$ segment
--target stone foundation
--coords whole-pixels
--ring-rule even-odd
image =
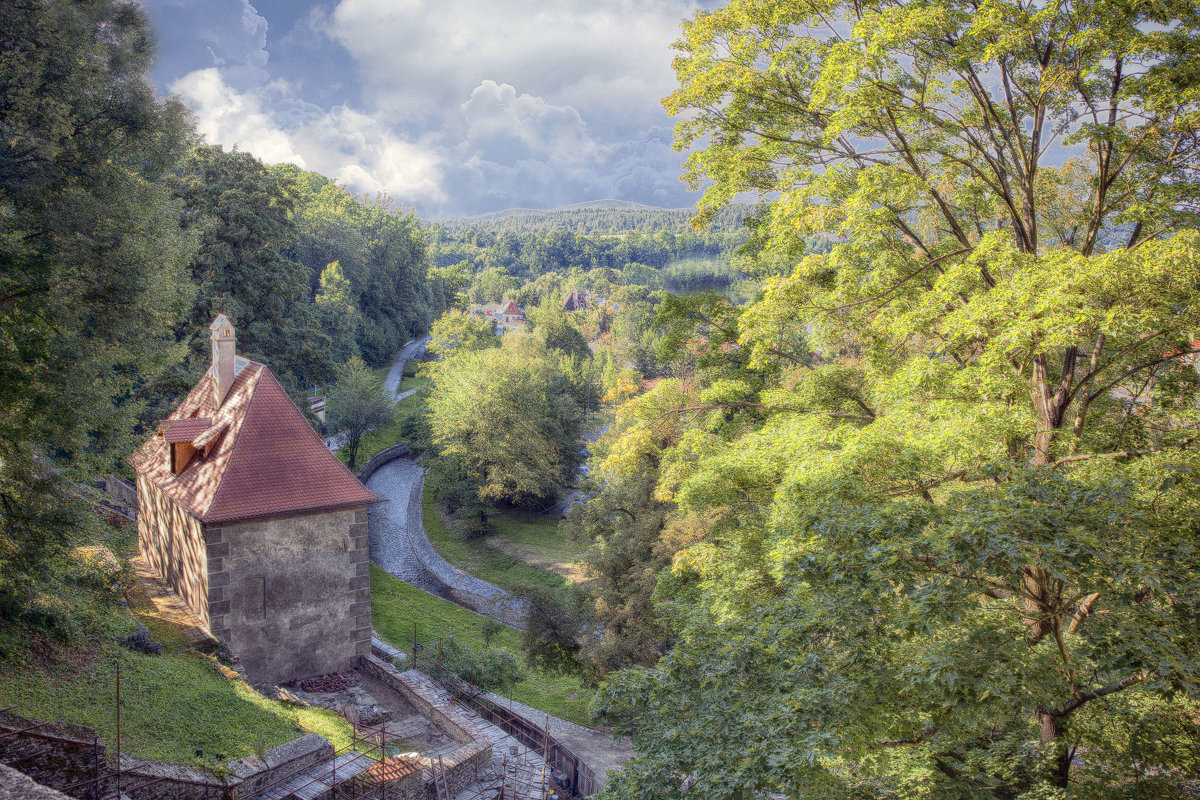
[[[400,672],[390,665],[372,654],[362,658],[360,669],[390,686],[411,702],[415,708],[448,736],[460,745],[457,749],[440,757],[450,795],[454,796],[483,778],[483,772],[492,762],[492,744],[485,732],[427,678],[417,671]],[[426,770],[424,777],[426,799],[434,800],[437,796],[431,771]]]

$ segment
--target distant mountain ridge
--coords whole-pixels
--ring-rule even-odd
[[[488,231],[494,233],[525,233],[555,230],[567,230],[584,235],[669,232],[682,233],[691,230],[690,222],[696,211],[692,208],[665,208],[614,199],[600,199],[551,209],[513,208],[478,216],[450,218],[433,223],[452,231],[467,230]],[[740,228],[742,220],[753,211],[753,206],[735,203],[717,215],[710,230],[714,232],[732,232]]]

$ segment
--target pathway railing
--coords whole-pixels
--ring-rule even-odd
[[[600,789],[594,771],[576,754],[549,734],[548,724],[540,726],[518,713],[490,700],[483,690],[454,673],[445,663],[441,638],[419,643],[414,637],[412,652],[413,666],[443,685],[456,699],[479,713],[484,719],[502,729],[526,747],[536,752],[552,770],[565,777],[563,788],[580,797],[588,797]]]

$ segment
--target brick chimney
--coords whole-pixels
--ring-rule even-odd
[[[230,388],[235,376],[235,352],[236,342],[235,329],[231,321],[223,314],[219,314],[210,327],[212,343],[212,362],[211,371],[214,378],[214,407],[219,408]]]

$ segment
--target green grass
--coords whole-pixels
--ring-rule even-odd
[[[380,636],[391,645],[407,652],[411,650],[415,627],[416,637],[420,642],[453,634],[458,640],[477,648],[483,645],[482,628],[485,618],[461,607],[419,590],[371,564],[372,614],[373,626]],[[511,695],[513,699],[561,718],[588,725],[588,708],[592,693],[573,676],[556,676],[527,668],[527,678],[511,687]],[[493,644],[521,656],[519,632],[505,627],[496,638]]]
[[[487,538],[467,541],[457,538],[447,530],[444,519],[430,489],[426,487],[422,497],[423,520],[427,535],[432,545],[447,561],[468,573],[514,593],[520,593],[523,588],[531,586],[554,591],[566,586],[566,579],[557,573],[532,565],[487,544]],[[523,536],[528,540],[550,539],[557,530],[556,522],[539,518],[536,523],[532,523],[522,515],[496,515],[489,518],[499,531],[505,531],[516,537]]]
[[[121,727],[123,751],[150,758],[220,769],[227,761],[259,753],[314,730],[340,747],[350,743],[351,729],[344,719],[328,709],[295,707],[263,698],[241,681],[222,677],[211,658],[187,650],[161,656],[143,655],[109,643],[80,648],[42,640],[32,640],[33,649],[20,658],[0,664],[0,707],[15,706],[14,713],[37,720],[70,722],[95,728],[111,751],[116,747],[116,671],[119,662],[121,677]],[[162,633],[151,627],[153,637]]]
[[[405,376],[402,380],[398,388],[398,394],[413,389],[417,389],[428,385],[429,379],[425,377]]]
[[[559,520],[532,513],[509,512],[490,517],[490,521],[494,532],[488,536],[488,540],[504,542],[536,554],[541,559],[566,564],[573,564],[581,558],[584,549],[570,543],[564,533],[559,531]]]

